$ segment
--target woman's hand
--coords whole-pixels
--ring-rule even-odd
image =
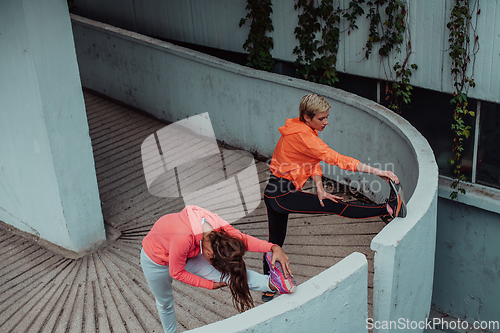
[[[271,264],[274,269],[275,267],[275,262],[278,261],[282,266],[285,277],[286,279],[289,275],[293,277],[293,275],[291,271],[289,261],[287,256],[284,252],[281,247],[277,245],[273,245],[271,249],[273,253]]]
[[[378,176],[387,181],[389,180],[389,179],[393,181],[394,183],[399,184],[399,178],[391,171],[386,171],[388,170],[382,171],[381,169],[378,175]]]
[[[393,181],[394,183],[399,184],[399,179],[394,173],[394,172],[386,170],[381,170],[367,165],[362,163],[359,163],[356,171],[361,172],[370,173],[380,177],[385,180],[388,181],[389,179]]]
[[[322,177],[318,175],[314,175],[312,178],[316,186],[316,189],[318,194],[318,198],[321,206],[324,207],[323,199],[327,199],[331,200],[336,203],[337,203],[339,199],[340,201],[344,199],[343,198],[338,196],[333,195],[325,191],[322,184]]]
[[[318,198],[321,206],[324,207],[323,199],[328,199],[336,203],[338,202],[338,200],[342,201],[343,199],[343,198],[329,193],[324,190],[319,190],[318,188]]]
[[[226,283],[224,282],[214,282],[213,288],[212,288],[213,290],[226,286]]]

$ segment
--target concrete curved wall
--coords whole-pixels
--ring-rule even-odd
[[[365,256],[360,253],[353,253],[335,265],[301,285],[294,294],[281,296],[270,302],[224,320],[189,331],[194,333],[223,332],[271,332],[275,333],[302,332],[367,332],[366,326],[367,316],[367,262]]]
[[[299,101],[306,93],[313,92],[326,96],[332,106],[330,113],[330,127],[321,134],[322,139],[341,153],[375,166],[392,168],[400,177],[407,197],[409,210],[407,218],[393,221],[373,240],[372,247],[376,252],[374,289],[374,321],[389,320],[398,316],[408,320],[424,320],[430,309],[434,256],[438,173],[433,154],[426,140],[406,121],[388,109],[355,95],[332,88],[288,77],[255,70],[228,62],[148,37],[76,16],[72,16],[75,42],[83,86],[146,111],[159,118],[172,122],[205,112],[209,112],[216,138],[247,150],[254,150],[270,157],[279,136],[278,127],[283,125],[286,118],[297,117]],[[378,180],[364,175],[341,172],[336,168],[327,167],[324,174],[351,184],[376,201],[380,201],[387,196],[388,188]],[[333,326],[340,331],[350,331],[350,323],[336,321]],[[258,320],[254,310],[248,312],[246,320]],[[322,299],[327,304],[331,304],[335,294]],[[353,257],[346,257],[346,261],[354,266]],[[359,309],[344,309],[359,314]],[[306,298],[295,301],[307,303]],[[281,320],[278,316],[268,320]]]

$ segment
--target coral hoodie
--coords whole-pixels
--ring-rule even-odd
[[[224,220],[217,215],[200,207],[188,205],[179,213],[165,215],[158,220],[143,240],[142,245],[145,252],[151,260],[160,265],[165,265],[169,266],[169,272],[171,277],[177,280],[196,287],[202,287],[208,289],[213,289],[214,282],[200,277],[185,270],[185,266],[186,260],[200,254],[200,241],[203,237],[202,226],[202,218],[205,218],[215,231],[222,228],[232,236],[243,240],[248,251],[264,253],[270,251],[273,244],[242,233],[230,225]]]
[[[342,155],[330,148],[318,136],[318,132],[307,125],[298,118],[287,119],[285,126],[279,128],[281,136],[275,148],[270,166],[272,173],[277,177],[284,178],[293,181],[297,190],[301,189],[309,177],[316,175],[322,176],[322,170],[319,162],[322,161],[332,165],[336,165],[345,170],[356,171],[359,161],[353,158]]]

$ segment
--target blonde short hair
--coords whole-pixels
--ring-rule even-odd
[[[311,93],[303,97],[300,103],[299,110],[300,111],[299,115],[299,119],[304,122],[305,122],[304,116],[307,116],[312,119],[317,113],[327,111],[329,110],[331,106],[325,98],[319,95]]]

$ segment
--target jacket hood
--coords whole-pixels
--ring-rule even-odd
[[[312,129],[298,118],[288,119],[287,118],[285,125],[279,128],[280,133],[284,136],[290,135],[298,133],[308,133],[313,132],[317,133],[318,132]]]
[[[203,238],[202,221],[203,218],[211,225],[214,230],[218,229],[218,228],[228,224],[227,222],[222,219],[217,215],[203,208],[193,205],[187,205],[180,213],[180,217],[189,224],[197,242]]]
[[[179,213],[182,219],[190,224],[193,233],[197,241],[201,239],[203,235],[202,226],[202,218],[206,215],[205,210],[199,207],[192,205],[188,205]]]

